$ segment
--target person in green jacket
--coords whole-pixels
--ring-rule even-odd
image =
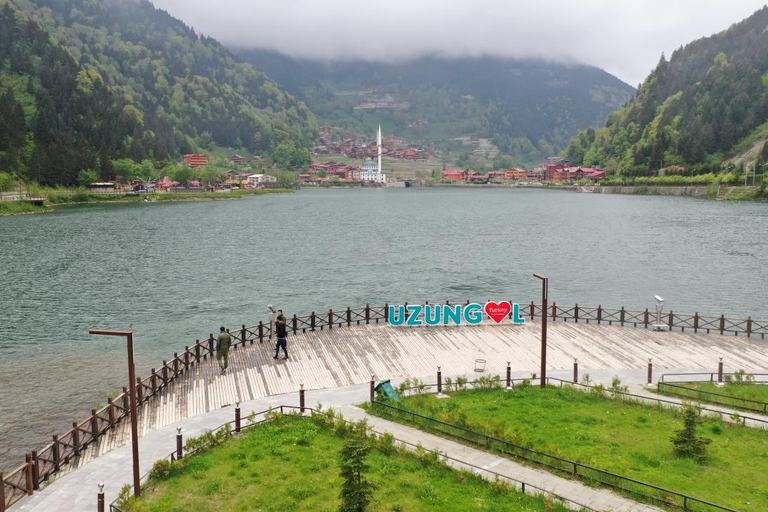
[[[228,366],[228,354],[231,343],[231,335],[226,331],[225,327],[220,327],[220,333],[217,340],[216,354],[217,360],[221,368],[221,374],[225,373]]]

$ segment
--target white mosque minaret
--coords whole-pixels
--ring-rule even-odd
[[[361,180],[365,182],[376,183],[382,184],[386,183],[386,176],[382,171],[382,142],[381,129],[379,125],[377,137],[377,146],[378,158],[376,163],[369,161],[365,162],[361,167]]]

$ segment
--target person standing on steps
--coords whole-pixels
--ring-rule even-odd
[[[228,354],[231,343],[231,336],[223,326],[220,329],[220,333],[217,340],[216,354],[217,360],[221,368],[221,375],[226,372],[228,365]]]
[[[275,348],[275,352],[274,359],[277,359],[279,352],[280,348],[282,348],[284,353],[284,360],[289,358],[287,351],[287,330],[286,325],[285,318],[282,314],[281,310],[276,320],[276,331],[277,343]]]

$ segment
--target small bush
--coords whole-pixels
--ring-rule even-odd
[[[149,475],[151,479],[161,480],[166,478],[171,475],[173,469],[172,465],[170,461],[166,459],[161,459],[154,463]]]

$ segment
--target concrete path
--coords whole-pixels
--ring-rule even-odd
[[[355,421],[365,419],[377,434],[390,433],[397,439],[415,446],[419,444],[428,450],[438,450],[452,459],[447,462],[452,467],[471,470],[490,480],[494,479],[497,473],[500,477],[524,482],[571,501],[570,508],[578,509],[584,507],[599,511],[624,512],[657,511],[664,510],[653,506],[638,503],[605,489],[588,487],[578,481],[560,477],[542,470],[522,465],[511,460],[406,426],[367,414],[363,409],[349,404],[336,409],[348,420]],[[489,473],[475,468],[490,470],[494,473]]]

